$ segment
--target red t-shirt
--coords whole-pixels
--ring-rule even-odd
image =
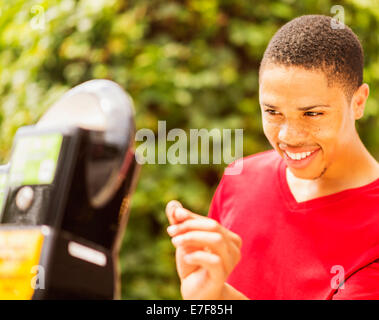
[[[379,299],[379,259],[379,227],[379,179],[367,185],[358,188],[348,189],[337,193],[298,203],[290,191],[286,178],[286,164],[276,151],[270,150],[238,160],[243,162],[243,171],[236,175],[224,175],[214,195],[209,212],[210,217],[220,222],[223,226],[240,235],[243,241],[241,252],[241,259],[227,280],[228,283],[251,299]]]

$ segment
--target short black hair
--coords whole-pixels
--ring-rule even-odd
[[[337,23],[331,17],[322,15],[305,15],[296,18],[290,21],[280,28],[272,38],[267,47],[261,62],[260,73],[264,66],[270,63],[278,64],[288,66],[298,66],[308,69],[320,69],[326,74],[328,81],[328,85],[337,82],[344,87],[347,98],[350,100],[353,94],[362,83],[363,79],[363,74],[364,56],[362,47],[358,38],[350,28],[344,24],[342,28],[331,27]]]

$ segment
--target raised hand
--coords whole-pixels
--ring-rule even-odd
[[[184,299],[222,299],[226,286],[225,282],[228,276],[240,259],[241,237],[220,225],[217,221],[194,213],[188,210],[183,208],[179,202],[174,200],[169,202],[166,207],[166,212],[170,225],[167,230],[169,235],[172,237],[172,242],[176,248],[176,261],[177,269],[181,282],[181,292]]]

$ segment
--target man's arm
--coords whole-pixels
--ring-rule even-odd
[[[349,277],[345,282],[343,288],[340,288],[332,298],[334,300],[379,300],[379,260],[372,263],[361,269]]]
[[[226,283],[225,282],[224,286],[220,300],[249,300],[246,296],[234,288],[230,285]]]

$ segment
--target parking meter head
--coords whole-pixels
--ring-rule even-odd
[[[88,164],[86,168],[87,189],[91,203],[94,207],[102,207],[114,196],[126,175],[131,161],[134,156],[134,140],[135,130],[133,102],[129,95],[117,84],[108,80],[91,80],[71,89],[45,113],[37,124],[37,127],[68,126],[76,126],[90,131],[91,149],[87,157]]]

